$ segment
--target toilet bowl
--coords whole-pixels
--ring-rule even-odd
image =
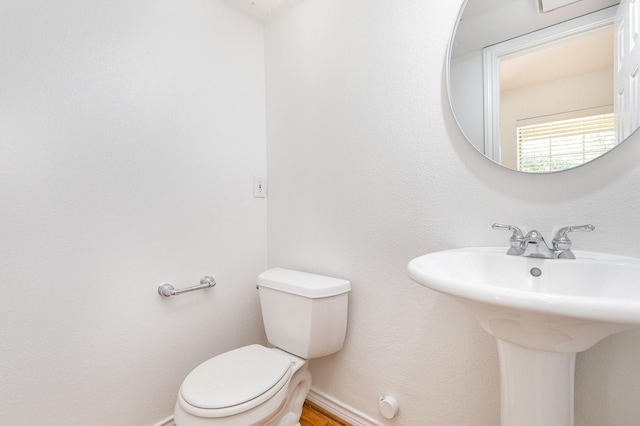
[[[177,426],[298,426],[303,405],[311,385],[311,375],[308,369],[308,360],[333,353],[342,348],[346,331],[347,293],[351,290],[349,281],[279,268],[274,268],[263,273],[257,278],[263,317],[267,338],[276,347],[270,348],[255,344],[232,350],[216,356],[204,362],[191,371],[184,380],[180,388],[174,412],[174,420]]]
[[[297,426],[304,401],[311,385],[311,376],[307,368],[307,361],[276,348],[270,349],[260,345],[251,345],[230,351],[206,361],[191,372],[184,381],[180,389],[174,413],[174,420],[178,426],[253,426],[271,425],[288,426]]]

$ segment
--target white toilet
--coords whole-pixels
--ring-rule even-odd
[[[190,372],[181,385],[174,413],[174,420],[177,426],[298,426],[303,404],[311,386],[311,376],[308,370],[307,360],[331,354],[342,349],[346,331],[348,293],[350,289],[350,281],[279,268],[274,268],[259,274],[258,281],[263,320],[268,341],[276,347],[270,349],[256,344],[229,351],[206,361]]]

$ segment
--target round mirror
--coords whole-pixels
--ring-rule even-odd
[[[639,127],[640,121],[640,48],[634,48],[639,43],[640,0],[466,0],[463,4],[449,45],[447,79],[450,102],[460,128],[471,143],[488,158],[505,167],[529,173],[553,172],[578,166],[592,160],[614,148]]]

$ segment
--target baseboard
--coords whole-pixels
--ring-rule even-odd
[[[154,424],[153,426],[175,426],[175,422],[174,421],[173,416],[170,416],[165,419],[160,421],[160,422]]]
[[[350,423],[354,426],[385,426],[385,424],[339,401],[323,392],[313,388],[312,387],[306,399],[312,402],[342,419]],[[154,426],[175,426],[173,416],[171,416],[153,425]]]
[[[342,419],[350,423],[354,426],[385,426],[385,424],[343,403],[323,392],[312,387],[307,397],[308,400],[312,402]]]

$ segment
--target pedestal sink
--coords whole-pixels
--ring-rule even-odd
[[[574,377],[576,353],[588,349],[606,336],[640,326],[640,259],[587,252],[575,251],[577,259],[546,259],[506,255],[506,248],[483,247],[448,250],[432,253],[413,259],[408,265],[408,274],[417,283],[452,297],[468,309],[478,320],[484,329],[497,339],[501,378],[501,426],[574,426]]]

